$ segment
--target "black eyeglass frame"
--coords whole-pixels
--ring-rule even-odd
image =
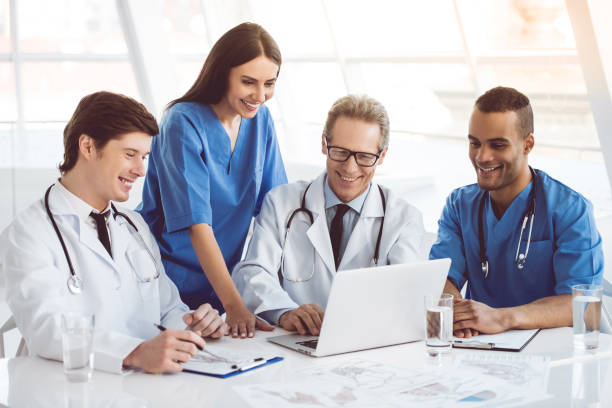
[[[380,157],[382,150],[377,154],[366,152],[354,151],[337,146],[327,145],[327,149],[328,157],[332,160],[338,162],[345,162],[349,160],[354,155],[355,161],[358,165],[362,167],[372,167],[376,164]],[[345,152],[349,153],[345,160],[341,160],[335,159],[331,157],[330,153],[330,149],[338,149]],[[369,156],[373,156],[376,158],[372,164],[366,165],[360,164],[357,158],[357,154],[364,154]]]

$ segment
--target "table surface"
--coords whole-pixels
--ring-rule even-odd
[[[424,342],[417,342],[320,358],[310,357],[273,344],[265,340],[267,336],[285,334],[284,330],[277,328],[273,333],[258,332],[254,339],[234,339],[227,337],[218,341],[225,345],[229,344],[238,349],[258,349],[268,351],[284,357],[283,361],[233,377],[225,379],[187,373],[152,375],[137,372],[124,376],[95,371],[91,382],[78,384],[66,382],[61,363],[34,357],[24,357],[0,360],[0,402],[11,407],[190,407],[241,407],[248,406],[231,387],[238,385],[246,385],[270,382],[287,382],[296,377],[292,374],[304,369],[351,360],[363,360],[374,361],[407,368],[416,368],[434,364],[449,364],[455,357],[464,353],[498,353],[494,351],[453,349],[450,356],[435,360],[426,355]],[[521,353],[548,356],[551,360],[547,391],[553,397],[527,406],[530,407],[605,407],[612,406],[612,335],[601,335],[599,349],[594,352],[574,351],[572,329],[566,328],[542,330]]]

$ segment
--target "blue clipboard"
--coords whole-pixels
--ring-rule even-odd
[[[183,372],[191,373],[219,378],[228,378],[234,376],[257,369],[272,364],[282,361],[284,357],[276,356],[275,357],[263,360],[261,362],[257,362],[257,364],[251,364],[242,367],[238,367],[234,365],[230,366],[228,364],[228,371],[223,373],[206,371],[205,367],[199,370],[187,368],[183,368]]]

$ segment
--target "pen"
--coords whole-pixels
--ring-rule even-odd
[[[161,332],[166,331],[166,328],[163,326],[159,324],[154,323],[154,324]],[[190,341],[188,342],[190,342],[196,346],[200,351],[204,351],[202,347],[199,345]]]

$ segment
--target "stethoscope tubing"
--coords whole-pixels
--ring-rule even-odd
[[[44,203],[47,214],[50,220],[58,238],[62,247],[63,251],[69,267],[70,273],[72,277],[77,278],[76,272],[75,271],[64,240],[62,235],[50,210],[49,201],[49,196],[51,189],[54,185],[50,185],[46,191],[44,199]]]
[[[292,222],[296,215],[303,211],[309,218],[311,226],[314,221],[313,213],[306,207],[306,203],[305,201],[307,192],[312,184],[312,182],[307,185],[307,186],[302,195],[300,207],[295,209],[288,218],[286,225],[284,240],[282,248],[281,261],[281,270],[279,274],[279,279],[285,278],[284,273],[285,246],[287,238]],[[386,212],[386,198],[382,189],[379,185],[378,187],[383,207],[383,217],[379,229],[375,249],[374,256],[372,259],[372,263],[374,266],[378,265],[379,255]],[[305,282],[310,280],[314,274],[314,263],[313,265],[313,270],[310,276],[307,279],[291,280],[295,282]]]
[[[538,186],[537,173],[529,165],[529,169],[532,175],[532,189],[529,196],[529,203],[527,208],[523,215],[520,227],[520,233],[515,258],[515,262],[518,269],[523,269],[529,250],[532,232],[533,223],[535,215],[536,199],[536,191]],[[484,191],[480,200],[478,214],[478,227],[479,249],[481,264],[481,269],[486,279],[488,277],[489,269],[489,263],[486,254],[486,244],[484,239],[483,224],[483,218],[484,206],[488,192]],[[529,223],[529,229],[525,253],[521,255],[520,250],[523,233],[526,227],[528,221]]]
[[[44,202],[45,209],[63,250],[70,272],[70,276],[68,279],[67,283],[69,291],[73,294],[80,294],[82,282],[76,273],[70,256],[68,252],[66,244],[50,209],[49,202],[49,195],[54,183],[45,191]],[[153,259],[157,272],[156,279],[159,275],[158,264],[150,249],[146,244],[134,222],[130,219],[128,215],[117,210],[113,203],[111,203],[111,209],[115,219],[119,216],[123,217],[135,231],[141,241],[142,244]]]

